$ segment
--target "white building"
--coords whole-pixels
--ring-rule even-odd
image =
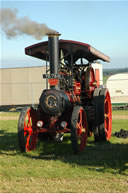
[[[46,68],[44,67],[26,67],[24,68],[16,68],[4,69],[0,69],[0,106],[9,105],[15,105],[34,104],[38,104],[39,102],[39,98],[42,92],[46,87],[46,79],[43,79],[42,74],[43,74],[47,73],[45,72]]]

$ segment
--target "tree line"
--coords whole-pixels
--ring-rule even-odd
[[[119,68],[115,69],[103,69],[103,74],[104,76],[108,76],[113,75],[119,73],[124,73],[128,72],[128,68]]]

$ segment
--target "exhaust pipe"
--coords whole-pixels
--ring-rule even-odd
[[[54,76],[55,78],[57,74],[58,76],[59,68],[59,36],[62,35],[57,32],[53,34],[51,33],[52,34],[48,34],[48,42],[49,54],[50,70],[50,74],[54,74]]]

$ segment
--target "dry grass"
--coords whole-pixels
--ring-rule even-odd
[[[88,139],[88,143],[86,148],[83,152],[78,155],[73,155],[72,153],[70,141],[70,136],[65,137],[64,142],[60,144],[53,142],[39,142],[36,151],[24,154],[21,154],[19,150],[17,138],[17,120],[1,120],[0,123],[0,193],[128,193],[128,139],[120,139],[113,136],[110,141],[111,142],[98,144],[94,143],[93,137]],[[128,130],[128,119],[121,120],[113,119],[113,132],[118,131],[122,128]],[[118,112],[114,111],[114,115],[123,116],[127,116],[128,115],[126,111]]]
[[[27,192],[36,193],[89,193],[93,192],[100,193],[100,192],[105,193],[128,193],[127,188],[128,188],[127,184],[128,182],[125,177],[121,178],[117,176],[113,177],[104,174],[104,177],[100,176],[96,176],[92,178],[91,175],[86,176],[82,179],[76,178],[72,179],[68,178],[67,179],[60,177],[62,178],[36,178],[32,177],[28,178],[24,178],[24,179],[19,177],[12,180],[7,181],[7,180],[1,184],[0,185],[2,185],[1,188],[2,193],[8,193],[6,192],[13,193],[29,193]]]
[[[19,116],[19,113],[17,112],[0,112],[0,120],[18,120]]]

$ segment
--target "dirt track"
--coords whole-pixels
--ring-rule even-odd
[[[112,115],[112,119],[122,119],[125,120],[123,119],[128,120],[128,115]]]
[[[19,116],[0,116],[0,120],[18,120],[19,118]],[[128,115],[114,115],[113,114],[112,119],[119,119],[128,120]]]
[[[0,116],[0,120],[18,120],[19,116]]]

